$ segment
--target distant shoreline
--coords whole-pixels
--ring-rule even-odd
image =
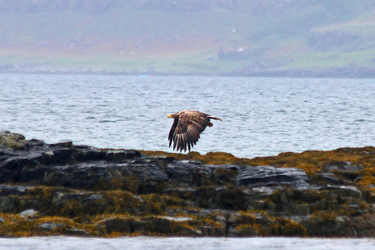
[[[139,75],[148,76],[191,76],[214,77],[246,77],[283,78],[329,78],[346,79],[344,78],[353,79],[370,79],[375,78],[375,71],[370,73],[368,72],[363,74],[356,72],[349,72],[338,74],[334,72],[316,72],[294,71],[265,72],[253,73],[211,73],[213,74],[205,73],[176,73],[154,72],[128,72],[94,71],[24,71],[0,71],[0,74],[34,74],[57,75],[126,75],[141,76]]]

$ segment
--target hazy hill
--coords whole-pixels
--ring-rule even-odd
[[[284,75],[375,76],[375,2],[371,0],[331,0],[327,1],[305,0],[113,0],[0,0],[0,71],[48,71],[150,73],[215,74]]]

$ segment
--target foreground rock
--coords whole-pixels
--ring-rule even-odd
[[[340,149],[326,152],[312,151],[299,154],[283,153],[276,157],[267,157],[251,159],[240,159],[225,153],[211,153],[204,156],[194,152],[186,155],[158,152],[141,152],[133,150],[114,150],[74,145],[70,142],[47,144],[39,140],[25,140],[24,136],[8,132],[1,132],[0,140],[0,236],[49,235],[61,234],[95,236],[146,235],[219,236],[333,236],[371,237],[375,235],[374,184],[375,148]]]

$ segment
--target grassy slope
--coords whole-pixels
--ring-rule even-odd
[[[97,14],[83,12],[65,11],[27,13],[20,15],[5,12],[0,15],[0,65],[9,64],[18,64],[18,70],[27,67],[35,70],[92,71],[130,72],[193,73],[210,74],[238,72],[242,73],[253,72],[288,70],[327,70],[340,67],[375,67],[372,42],[375,35],[375,19],[371,14],[371,9],[365,10],[365,0],[360,4],[347,1],[331,1],[327,3],[318,3],[306,0],[302,4],[292,5],[284,8],[266,7],[264,13],[253,13],[249,2],[244,1],[241,8],[234,10],[218,8],[210,10],[194,12],[166,12],[156,9],[113,9],[103,13]],[[220,48],[227,50],[241,48],[247,48],[248,55],[240,59],[218,58],[217,54]]]

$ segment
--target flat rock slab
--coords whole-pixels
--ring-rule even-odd
[[[271,166],[258,166],[256,167],[242,167],[239,171],[237,178],[237,183],[241,186],[245,186],[250,188],[266,186],[281,186],[285,185],[300,189],[309,187],[309,179],[307,175],[303,170],[294,168],[278,168]]]

